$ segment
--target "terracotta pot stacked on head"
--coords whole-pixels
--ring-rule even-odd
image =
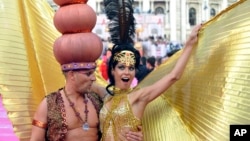
[[[94,62],[100,57],[102,50],[102,42],[100,38],[94,33],[92,33],[92,29],[93,29],[96,23],[96,19],[97,19],[95,11],[87,4],[87,0],[54,0],[55,3],[60,6],[54,17],[54,24],[56,28],[62,35],[54,41],[54,46],[53,50],[56,59],[61,65],[73,63]]]

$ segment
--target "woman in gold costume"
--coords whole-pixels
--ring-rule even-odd
[[[112,141],[125,140],[125,131],[129,130],[134,131],[138,131],[138,126],[142,126],[142,117],[147,104],[159,96],[180,78],[188,61],[190,55],[192,51],[192,48],[197,41],[199,29],[201,28],[201,25],[197,25],[193,30],[185,45],[184,50],[177,63],[171,72],[163,77],[152,85],[143,88],[135,89],[130,88],[132,82],[135,76],[135,71],[138,67],[140,60],[140,53],[133,47],[134,23],[132,4],[132,0],[118,0],[117,2],[106,0],[104,3],[107,16],[110,21],[109,28],[111,39],[114,45],[112,49],[112,54],[110,58],[108,69],[108,73],[110,84],[104,89],[96,85],[92,87],[94,91],[104,98],[104,105],[100,112],[100,126],[102,134],[102,141]]]
[[[199,32],[199,40],[194,49],[181,79],[169,88],[163,94],[147,105],[142,120],[144,141],[228,141],[230,137],[230,126],[235,124],[240,125],[249,125],[250,121],[250,87],[250,47],[250,31],[248,27],[250,27],[250,0],[238,0],[237,2],[220,13],[204,24]],[[52,23],[51,16],[54,15],[46,1],[36,0],[29,1],[25,0],[3,0],[1,3],[0,22],[0,36],[1,40],[0,57],[0,62],[1,66],[0,73],[0,92],[2,96],[3,104],[12,123],[14,132],[21,141],[30,141],[32,117],[38,105],[45,95],[59,87],[63,86],[65,82],[58,63],[54,58],[51,49],[53,41],[59,36]],[[175,54],[149,75],[137,86],[137,88],[152,85],[170,71],[183,50]],[[3,139],[10,141],[7,135]],[[128,94],[129,97],[134,95]],[[0,132],[1,135],[5,134]]]

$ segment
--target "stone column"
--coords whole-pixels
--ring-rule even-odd
[[[96,13],[100,13],[101,11],[100,6],[100,2],[98,1],[96,1],[95,4],[92,4],[91,2],[91,6],[95,11]],[[95,5],[95,9],[93,8]]]
[[[202,3],[201,6],[201,18],[202,22],[205,22],[205,9],[204,11],[205,7],[205,0],[202,0],[201,3]],[[197,12],[197,14],[198,14],[198,13]]]
[[[202,12],[202,22],[205,22],[209,20],[210,18],[210,11],[209,0],[203,0],[202,3],[202,10],[201,8]]]
[[[222,4],[220,12],[222,10],[223,10],[228,7],[228,0],[222,0]]]
[[[166,28],[169,27],[170,21],[169,19],[171,18],[169,18],[170,14],[169,15],[170,10],[169,7],[170,9],[169,5],[169,1],[166,1],[165,5],[166,9],[165,14],[166,19],[165,17],[165,21],[166,25],[165,23]]]
[[[206,16],[206,21],[210,20],[210,11],[211,9],[210,4],[210,0],[206,0],[207,2]]]
[[[176,22],[176,8],[177,10],[176,5],[176,0],[170,0],[170,12],[169,10],[170,16],[170,41],[176,41],[177,37],[175,36],[177,36],[176,31],[177,33]]]
[[[138,6],[141,14],[143,12],[142,3],[144,1],[138,1],[139,5]]]
[[[150,0],[150,6],[151,12],[154,12],[154,1]]]
[[[181,36],[180,34],[181,38],[181,42],[185,42],[186,40],[186,33],[187,27],[186,29],[187,25],[187,20],[186,19],[187,15],[186,17],[187,9],[187,7],[186,0],[181,0],[181,25],[180,23],[181,29]]]
[[[148,0],[143,0],[143,10],[142,8],[143,12],[148,12],[150,8],[150,1]]]

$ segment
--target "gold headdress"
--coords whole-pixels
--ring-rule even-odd
[[[133,15],[133,10],[132,3],[133,5],[133,0],[119,0],[115,1],[111,0],[104,0],[105,10],[107,17],[110,20],[109,25],[109,31],[111,36],[111,40],[114,45],[112,49],[113,58],[110,59],[113,61],[118,61],[126,64],[127,65],[135,65],[136,63],[136,59],[134,51],[135,50],[133,46],[134,44],[134,40],[133,42],[135,31],[135,19]]]
[[[122,51],[118,53],[117,52],[114,56],[114,60],[118,61],[119,62],[124,63],[127,65],[125,66],[135,65],[135,56],[133,52],[127,50],[123,50],[125,51]]]

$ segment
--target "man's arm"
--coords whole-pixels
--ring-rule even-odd
[[[47,105],[46,98],[44,98],[42,102],[40,104],[34,116],[32,124],[32,131],[30,141],[44,141],[45,137],[45,133],[47,125]]]
[[[102,101],[108,94],[106,90],[105,87],[100,86],[100,85],[95,82],[94,82],[91,87],[91,91],[92,91],[98,95],[98,96],[102,98]]]

